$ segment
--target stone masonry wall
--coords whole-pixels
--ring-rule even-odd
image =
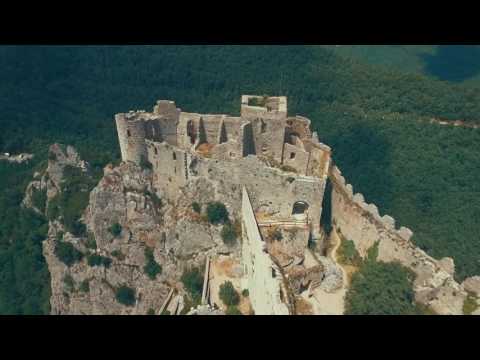
[[[378,261],[389,262],[398,262],[414,272],[416,276],[414,287],[416,301],[431,307],[434,311],[440,314],[462,314],[463,302],[466,296],[462,286],[453,279],[454,271],[453,260],[446,258],[439,261],[431,257],[412,243],[411,238],[413,234],[411,230],[404,227],[396,228],[394,219],[388,215],[380,216],[376,205],[366,203],[362,194],[354,194],[352,186],[346,183],[340,171],[336,166],[331,166],[330,177],[332,184],[332,223],[339,234],[344,239],[353,241],[359,253],[363,258],[367,255],[367,251],[376,243],[378,243]]]
[[[249,291],[249,298],[256,315],[289,315],[289,309],[286,304],[282,301],[281,295],[282,287],[282,276],[278,268],[271,258],[266,249],[266,243],[262,240],[251,204],[245,187],[242,188],[242,230],[243,234],[242,253],[242,261],[244,265],[245,276],[244,285]]]

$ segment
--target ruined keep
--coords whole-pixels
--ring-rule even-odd
[[[203,114],[183,112],[173,101],[159,100],[151,112],[133,111],[115,116],[123,162],[150,168],[152,175],[152,188],[160,198],[176,203],[186,194],[192,194],[201,202],[219,201],[225,204],[230,214],[237,219],[241,219],[242,233],[241,263],[243,271],[242,285],[250,292],[251,305],[256,314],[295,314],[296,301],[304,293],[310,299],[318,291],[333,293],[346,285],[335,259],[325,258],[328,239],[320,223],[327,180],[332,184],[331,223],[333,233],[341,240],[352,240],[363,259],[369,249],[378,245],[378,261],[399,262],[417,275],[414,285],[415,300],[441,314],[460,314],[467,294],[462,285],[454,281],[454,261],[448,258],[437,261],[411,243],[412,232],[403,226],[396,230],[394,219],[386,215],[382,217],[375,205],[366,203],[362,194],[355,194],[331,159],[331,148],[320,142],[317,134],[310,129],[311,121],[303,116],[288,116],[286,97],[276,97],[243,95],[241,99],[241,115],[237,117],[220,114]],[[181,242],[189,242],[188,235],[177,235]],[[315,244],[315,251],[308,249],[311,243]]]
[[[155,187],[160,195],[174,200],[178,195],[179,189],[186,186],[191,178],[202,177],[223,179],[221,184],[215,189],[218,197],[236,214],[240,213],[243,184],[248,189],[255,211],[260,211],[278,219],[293,218],[306,221],[311,225],[312,236],[318,239],[320,232],[320,222],[324,189],[330,164],[330,148],[319,142],[318,136],[310,131],[310,120],[300,116],[288,117],[286,97],[265,97],[244,95],[241,101],[241,117],[224,115],[202,114],[184,112],[177,108],[174,102],[162,100],[158,101],[152,112],[138,111],[115,115],[122,160],[153,167]]]

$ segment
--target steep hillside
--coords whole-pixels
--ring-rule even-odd
[[[237,113],[241,94],[251,93],[288,95],[291,114],[304,114],[310,118],[322,141],[333,147],[335,160],[351,183],[384,213],[394,216],[400,225],[405,225],[415,231],[415,243],[436,257],[452,256],[460,278],[480,273],[480,223],[480,203],[478,199],[480,168],[480,131],[429,124],[431,118],[462,120],[470,124],[480,124],[480,91],[476,88],[438,81],[419,75],[409,75],[348,60],[316,46],[148,46],[100,47],[0,47],[0,95],[1,117],[0,150],[13,152],[24,151],[36,153],[37,158],[29,165],[1,165],[0,183],[15,186],[2,186],[0,213],[9,215],[0,226],[0,292],[6,293],[13,283],[21,295],[2,305],[0,312],[29,313],[43,311],[38,295],[32,295],[35,306],[15,301],[42,289],[48,289],[48,277],[26,278],[23,274],[36,267],[44,269],[44,261],[37,253],[40,235],[30,241],[16,233],[21,229],[30,234],[39,225],[29,217],[20,226],[16,225],[20,218],[12,215],[18,212],[27,177],[32,175],[34,166],[47,159],[47,145],[56,142],[73,144],[97,171],[109,161],[119,161],[119,151],[112,114],[140,107],[146,109],[158,99],[174,99],[184,111]]]
[[[416,74],[423,74],[441,80],[471,85],[480,87],[480,46],[476,45],[323,45],[323,47],[328,48],[343,56],[348,57],[374,65],[379,65],[386,68],[391,68],[405,72]]]

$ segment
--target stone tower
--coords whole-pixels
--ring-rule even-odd
[[[147,153],[145,138],[146,137],[144,120],[138,116],[138,113],[131,112],[127,114],[119,114],[115,115],[116,122],[122,158],[123,161],[130,161],[140,165],[142,158],[146,159]]]

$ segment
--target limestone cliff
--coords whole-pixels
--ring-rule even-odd
[[[65,226],[62,211],[54,218],[50,217],[48,237],[44,243],[44,253],[51,276],[51,314],[145,314],[152,311],[158,313],[172,288],[178,299],[183,299],[184,290],[179,280],[184,268],[188,266],[204,266],[205,257],[219,251],[236,253],[237,247],[226,248],[220,236],[220,227],[210,225],[193,211],[191,195],[181,194],[175,203],[159,198],[152,187],[152,172],[131,163],[123,163],[117,167],[107,166],[104,170],[104,175],[94,189],[90,192],[88,204],[80,220],[87,228],[83,234],[75,235],[68,231]],[[46,207],[64,188],[64,170],[67,165],[80,169],[85,173],[88,169],[88,164],[82,161],[72,146],[64,150],[58,145],[53,145],[48,167],[43,174],[37,174],[37,178],[29,185],[24,204],[33,208],[32,195],[35,188],[47,192]],[[161,266],[161,272],[153,280],[145,273],[146,257],[146,248],[152,249],[154,260]],[[56,248],[59,244],[71,244],[79,259],[67,265],[58,255]],[[122,305],[116,298],[117,289],[124,286],[135,290],[135,303],[130,306]],[[112,232],[112,224],[121,230]]]

